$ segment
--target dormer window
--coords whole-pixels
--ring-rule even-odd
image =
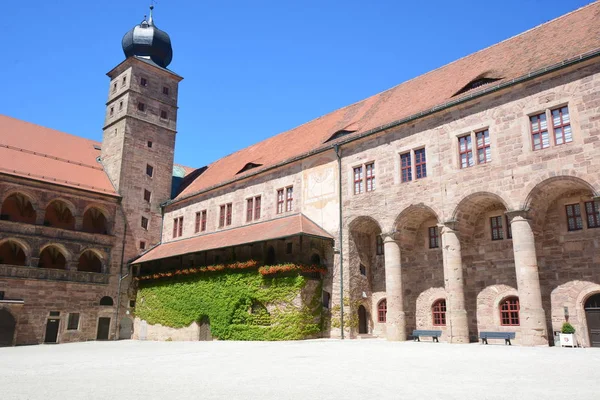
[[[260,164],[249,162],[251,163],[248,163],[239,171],[236,173],[239,174],[248,171],[248,170],[262,166],[262,164]]]
[[[496,75],[495,77],[493,73],[487,72],[480,75],[474,79],[469,82],[453,95],[453,97],[481,87],[500,80],[503,78]]]
[[[356,130],[343,129],[337,131],[328,139],[324,142],[328,142],[350,134],[356,132]]]

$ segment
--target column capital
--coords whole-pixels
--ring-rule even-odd
[[[446,220],[448,221],[443,221],[438,224],[439,229],[440,227],[441,233],[444,233],[444,231],[457,231],[458,229],[458,220]]]
[[[396,238],[398,233],[395,229],[394,231],[384,232],[383,231],[380,235],[385,243],[386,242],[390,242],[394,241],[394,243],[397,239]]]
[[[526,220],[530,219],[528,218],[529,210],[527,209],[525,210],[515,210],[505,211],[505,214],[508,218],[511,223],[514,218],[519,217],[522,219]]]

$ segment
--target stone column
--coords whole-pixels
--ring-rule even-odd
[[[456,221],[450,221],[438,226],[441,231],[443,264],[445,288],[447,295],[446,313],[447,323],[447,334],[450,343],[469,343],[469,333],[467,315],[465,304],[463,270],[461,247],[460,241],[456,227]]]
[[[511,211],[506,213],[511,225],[514,257],[520,308],[520,320],[521,332],[520,343],[527,346],[548,345],[545,313],[543,309],[535,245],[535,240],[532,228],[525,211]]]
[[[406,341],[406,327],[403,298],[402,276],[400,246],[394,238],[394,232],[382,235],[384,242],[385,272],[386,294],[387,304],[386,327],[387,339],[390,341]]]

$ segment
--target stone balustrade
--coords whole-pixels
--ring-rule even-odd
[[[81,283],[106,285],[109,281],[109,274],[103,274],[69,270],[47,269],[41,268],[0,264],[0,277],[46,280],[51,281],[64,281]]]

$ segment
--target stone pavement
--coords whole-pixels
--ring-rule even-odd
[[[462,345],[404,342],[393,343],[374,339],[349,341],[329,340],[290,342],[145,342],[136,341],[97,342],[6,348],[0,348],[0,399],[145,399],[262,399],[478,399],[545,399],[600,399],[600,349],[537,348],[497,345],[484,346],[476,344]]]

